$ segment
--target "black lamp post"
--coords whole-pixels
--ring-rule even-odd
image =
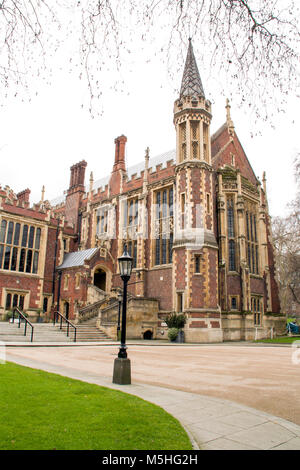
[[[123,296],[120,292],[118,295],[118,317],[117,334],[117,338],[119,341],[120,337],[119,339],[120,325],[120,321],[121,307]]]
[[[113,383],[122,384],[131,384],[131,376],[130,361],[127,356],[126,337],[126,321],[127,299],[127,285],[131,275],[133,260],[133,258],[128,254],[126,245],[125,244],[123,255],[118,258],[119,265],[120,275],[123,281],[124,288],[123,289],[122,319],[121,342],[119,351],[118,358],[115,359],[114,364]]]

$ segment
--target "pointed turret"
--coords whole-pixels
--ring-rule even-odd
[[[196,61],[193,50],[191,39],[189,39],[189,45],[183,75],[180,92],[180,98],[184,96],[189,96],[191,97],[196,96],[200,96],[205,97],[203,86],[201,80]]]
[[[174,122],[177,133],[177,155],[176,160],[178,164],[188,160],[199,160],[211,165],[210,125],[211,119],[211,102],[205,98],[204,92],[193,49],[191,39],[189,39],[189,43],[182,81],[179,99],[175,101],[174,110]]]
[[[174,102],[174,122],[177,140],[175,173],[176,177],[175,190],[175,205],[174,231],[172,252],[173,280],[173,310],[177,312],[184,312],[187,316],[187,336],[191,342],[199,335],[199,331],[203,328],[203,333],[207,334],[209,325],[213,326],[210,332],[215,338],[221,337],[222,333],[218,303],[218,245],[215,238],[214,191],[215,183],[211,161],[211,141],[210,137],[211,103],[205,97],[203,88],[193,50],[191,40],[189,40],[188,51],[181,86],[179,99]],[[196,318],[205,316],[205,322],[197,322]],[[201,281],[199,276],[201,272]]]

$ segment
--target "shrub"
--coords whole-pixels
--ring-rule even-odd
[[[184,326],[186,322],[186,316],[183,314],[182,314],[175,313],[168,315],[165,320],[165,322],[170,330],[170,328],[175,328],[180,329],[184,328]]]
[[[168,336],[170,340],[170,341],[174,341],[177,337],[179,330],[178,328],[170,328],[168,331]]]
[[[6,318],[5,316],[7,322],[9,320],[12,318],[13,314],[13,312],[12,311],[8,311],[7,313],[6,311]]]
[[[7,311],[6,316],[6,320],[10,320],[13,316],[13,311],[11,310],[9,311]],[[17,312],[14,313],[14,318],[17,319],[19,318],[19,316]],[[22,312],[25,317],[27,318],[28,316],[28,314],[24,312]]]

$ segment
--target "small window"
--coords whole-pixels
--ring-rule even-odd
[[[6,310],[9,310],[11,307],[11,301],[12,295],[9,293],[8,292],[6,299]]]
[[[19,309],[22,311],[24,308],[24,299],[25,299],[24,295],[20,295],[19,300]]]
[[[75,287],[77,290],[80,286],[80,273],[77,273],[75,277]]]
[[[13,308],[18,306],[18,296],[19,295],[15,294],[13,296]]]
[[[178,293],[177,296],[177,312],[180,313],[183,311],[183,293]]]
[[[201,256],[199,255],[195,255],[195,273],[200,273],[200,268],[201,268],[200,264],[201,260]]]
[[[43,304],[43,311],[44,313],[48,311],[48,298],[46,297],[44,297]]]
[[[235,297],[231,297],[231,310],[237,310],[237,298]]]
[[[65,275],[64,278],[64,289],[66,290],[68,289],[69,279],[69,275]]]
[[[181,196],[181,212],[184,213],[185,211],[185,193],[182,193]]]
[[[207,207],[207,214],[210,214],[210,196],[211,195],[207,194],[206,199],[207,199],[206,203]]]

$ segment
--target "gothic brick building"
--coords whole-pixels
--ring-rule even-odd
[[[226,122],[213,136],[209,135],[212,114],[210,101],[206,98],[190,41],[179,96],[174,105],[174,123],[176,131],[176,150],[151,158],[147,148],[144,161],[126,169],[125,150],[127,138],[123,135],[115,139],[115,155],[111,175],[95,182],[91,173],[88,187],[84,186],[86,162],[82,161],[71,167],[70,184],[66,196],[51,204],[42,200],[34,210],[20,204],[20,196],[9,202],[7,190],[1,206],[0,263],[1,313],[9,307],[9,302],[19,302],[12,288],[18,280],[23,289],[32,282],[34,286],[24,305],[30,313],[37,309],[45,311],[41,315],[47,318],[47,311],[57,305],[69,318],[80,322],[97,314],[99,327],[112,337],[116,336],[118,305],[117,295],[122,286],[118,270],[117,258],[122,254],[125,242],[134,262],[134,267],[129,287],[128,316],[128,337],[137,338],[149,337],[166,338],[164,318],[169,312],[182,312],[186,313],[185,339],[189,342],[216,342],[268,336],[272,327],[282,329],[284,319],[280,314],[278,291],[275,279],[273,254],[265,177],[262,185],[255,175],[235,131],[228,100],[226,106]],[[19,217],[27,227],[36,227],[33,237],[24,248],[21,241],[15,245],[8,224]],[[32,257],[31,272],[19,262],[22,256]],[[43,241],[35,245],[39,228]]]

